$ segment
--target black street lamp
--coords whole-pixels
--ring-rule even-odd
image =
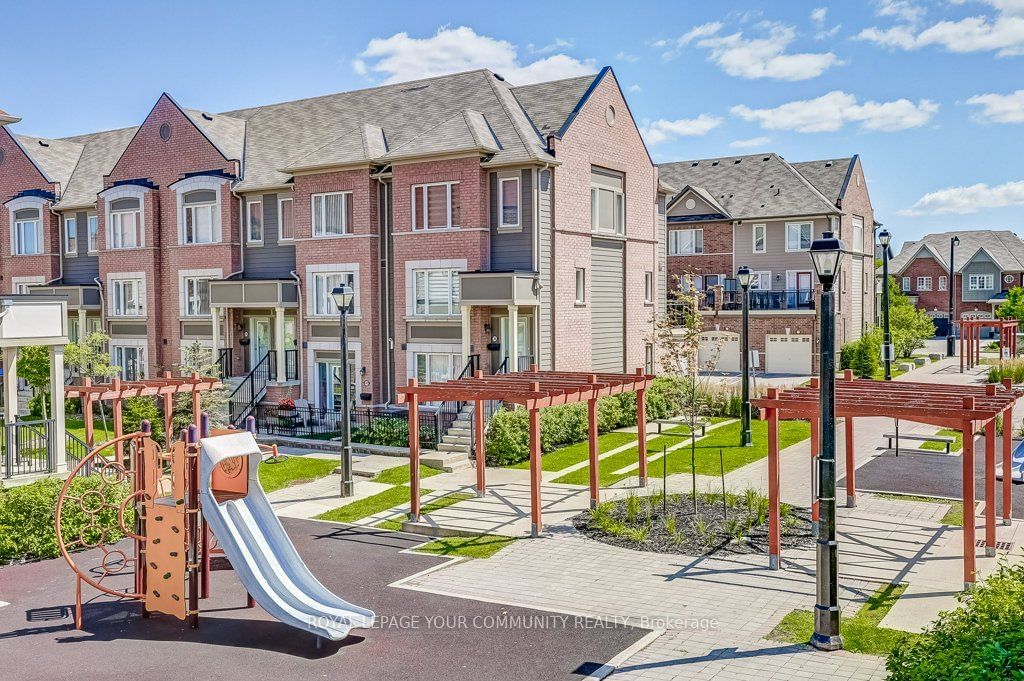
[[[354,484],[353,479],[351,437],[351,394],[348,366],[348,352],[347,315],[354,298],[354,293],[351,287],[344,285],[333,289],[331,295],[340,314],[340,323],[341,379],[343,386],[342,422],[341,497],[349,497],[353,495]]]
[[[955,253],[955,247],[959,245],[960,241],[957,236],[953,236],[950,240],[950,249],[949,272],[948,284],[949,298],[949,315],[947,333],[947,356],[952,357],[956,355],[955,335],[954,322],[955,316],[954,301],[955,279],[954,259]]]
[[[838,564],[836,530],[836,504],[835,499],[836,479],[835,404],[835,303],[833,285],[839,273],[844,249],[843,243],[829,231],[813,242],[809,253],[822,289],[820,311],[820,347],[819,370],[820,398],[820,443],[818,461],[818,480],[819,528],[816,547],[817,568],[816,573],[816,599],[812,645],[823,650],[836,650],[844,647],[840,631],[840,615],[838,599]]]
[[[742,395],[741,420],[741,446],[752,446],[750,393],[749,388],[750,383],[749,348],[749,288],[752,276],[751,270],[746,266],[741,266],[738,270],[736,275],[742,290],[742,317],[740,354]]]
[[[883,229],[878,235],[879,242],[882,247],[882,265],[883,275],[882,298],[883,339],[882,356],[884,367],[884,380],[888,381],[892,380],[891,367],[894,356],[890,327],[889,314],[889,277],[888,270],[891,236],[887,230]]]

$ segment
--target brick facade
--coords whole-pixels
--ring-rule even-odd
[[[733,226],[730,221],[703,223],[669,224],[668,231],[684,229],[703,229],[703,253],[699,255],[667,255],[667,270],[668,274],[666,285],[669,291],[678,288],[678,281],[685,275],[719,275],[734,276],[737,266],[733,252]]]

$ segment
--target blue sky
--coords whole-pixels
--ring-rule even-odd
[[[515,83],[564,77],[613,65],[657,162],[773,150],[794,161],[861,153],[877,216],[900,241],[943,229],[1019,228],[1024,207],[1024,0],[857,0],[769,3],[746,2],[632,3],[623,15],[623,3],[518,3],[519,12],[484,11],[482,3],[193,2],[183,0],[172,5],[131,2],[16,3],[5,9],[6,32],[0,47],[0,108],[24,118],[14,131],[55,137],[138,124],[164,90],[186,106],[218,111],[366,87],[384,82],[480,67],[492,68]]]

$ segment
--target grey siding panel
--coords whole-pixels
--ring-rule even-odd
[[[811,220],[798,218],[790,220],[745,221],[734,228],[734,261],[737,265],[748,265],[752,271],[770,271],[772,275],[772,290],[785,290],[787,285],[786,278],[787,271],[813,272],[813,268],[808,252],[804,251],[787,252],[785,248],[786,222],[813,222],[812,238],[818,238],[828,227],[828,219],[820,218]],[[753,223],[766,224],[766,253],[753,253],[753,236],[752,227]],[[722,272],[731,277],[733,273]]]
[[[279,243],[278,216],[278,198],[276,194],[262,195],[264,224],[264,243],[260,246],[244,246],[244,279],[275,279],[290,278],[290,272],[295,269],[295,246],[292,242]]]
[[[623,242],[595,238],[592,243],[591,258],[591,280],[590,287],[592,368],[596,371],[624,372],[625,298],[624,277],[625,251]]]
[[[664,315],[667,311],[667,223],[665,209],[667,201],[664,195],[658,197],[658,216],[657,220],[658,238],[657,254],[658,262],[658,271],[655,277],[655,294],[659,313]]]
[[[995,263],[983,253],[979,252],[962,270],[962,300],[967,301],[987,301],[1001,291],[1001,271]],[[993,276],[993,290],[973,291],[969,290],[970,275],[987,275]]]
[[[554,370],[552,353],[553,341],[553,298],[552,251],[551,199],[553,175],[550,170],[542,170],[538,176],[538,217],[539,261],[538,266],[539,276],[542,287],[539,314],[539,335],[538,362],[542,370]]]
[[[63,271],[63,283],[72,285],[93,284],[95,278],[99,276],[99,260],[96,254],[88,255],[88,226],[87,213],[83,212],[76,213],[77,243],[78,256],[64,256]]]
[[[526,227],[527,214],[532,225],[532,188],[528,188],[531,170],[524,170],[520,184],[520,217],[521,227],[514,231],[502,231],[497,227],[500,223],[499,216],[498,177],[497,173],[491,173],[489,178],[490,192],[491,239],[491,270],[533,270],[533,253],[532,228]]]

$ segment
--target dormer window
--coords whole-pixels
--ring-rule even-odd
[[[13,255],[34,255],[43,253],[43,239],[41,213],[39,208],[26,208],[15,211],[14,216],[12,251]]]
[[[143,245],[142,232],[141,201],[137,198],[125,198],[112,201],[110,205],[109,246],[113,249],[122,249],[137,248]]]
[[[182,234],[182,242],[186,244],[205,244],[217,241],[219,218],[217,207],[217,195],[215,191],[209,190],[197,190],[183,195]]]

